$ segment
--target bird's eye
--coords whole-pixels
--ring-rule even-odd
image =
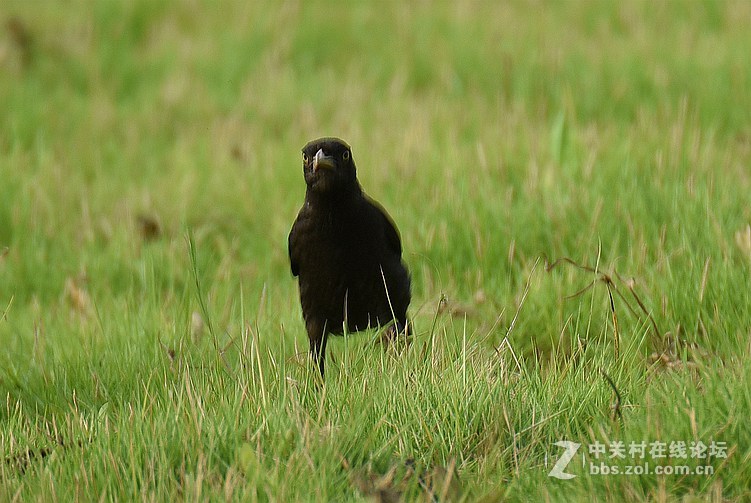
[[[345,161],[350,159],[350,152],[349,150],[345,150],[342,155],[342,159],[345,160]]]
[[[303,152],[303,155],[302,153],[304,163],[308,164],[309,158],[307,154]]]

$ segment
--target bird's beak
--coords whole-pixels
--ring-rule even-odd
[[[330,169],[334,169],[335,165],[333,157],[325,155],[322,149],[319,149],[313,159],[313,170],[316,171],[320,168]]]

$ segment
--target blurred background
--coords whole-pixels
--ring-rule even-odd
[[[189,298],[191,279],[185,232],[194,231],[207,284],[221,283],[218,305],[229,305],[243,287],[246,299],[270,294],[274,311],[297,323],[296,287],[287,270],[286,234],[304,195],[299,149],[311,138],[336,134],[352,144],[364,188],[387,207],[402,231],[406,259],[413,273],[416,311],[430,313],[441,294],[486,311],[491,321],[504,306],[514,306],[536,259],[566,256],[581,262],[614,264],[647,281],[658,276],[663,291],[676,290],[672,303],[690,302],[679,293],[700,280],[707,256],[745,263],[733,237],[751,218],[747,202],[751,128],[750,2],[352,2],[26,2],[7,0],[0,8],[0,241],[0,293],[27,327],[33,319],[95,299],[101,306]],[[556,299],[571,292],[576,273],[529,300],[559,322],[567,317]],[[696,324],[655,296],[649,306],[672,323]],[[531,320],[520,341],[559,330]],[[669,259],[689,276],[676,279],[665,273]],[[179,322],[187,328],[190,307]]]

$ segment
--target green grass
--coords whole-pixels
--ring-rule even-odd
[[[744,2],[490,2],[399,5],[233,2],[10,2],[0,6],[0,341],[0,500],[378,500],[571,500],[742,501],[751,498],[751,342],[751,204],[751,62],[751,4]],[[286,235],[305,194],[298,148],[322,135],[340,135],[352,145],[364,188],[387,208],[400,228],[413,283],[414,344],[401,352],[374,345],[374,332],[332,340],[324,385],[310,364],[294,279],[288,269]],[[588,446],[616,442],[725,441],[728,459],[648,460],[651,465],[712,465],[713,475],[593,475]],[[564,481],[547,476],[562,450],[553,444],[561,439],[583,444]],[[139,221],[157,222],[162,232],[148,240]],[[597,269],[589,272],[566,262],[545,266],[562,257]]]

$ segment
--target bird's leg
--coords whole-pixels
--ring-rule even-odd
[[[327,335],[325,332],[320,339],[315,341],[311,341],[311,354],[313,359],[317,364],[320,374],[323,379],[325,371],[325,351],[327,340]]]
[[[395,328],[398,334],[402,335],[407,339],[411,336],[410,324],[408,320],[404,319],[405,320],[395,320]]]
[[[394,320],[394,322],[390,324],[382,331],[378,341],[386,348],[394,346],[397,347],[407,347],[410,343],[410,330],[409,323],[405,320]]]
[[[325,357],[325,353],[328,335],[325,322],[323,324],[317,320],[310,320],[307,324],[307,329],[310,345],[310,353],[313,360],[317,365],[322,377],[324,376]]]

